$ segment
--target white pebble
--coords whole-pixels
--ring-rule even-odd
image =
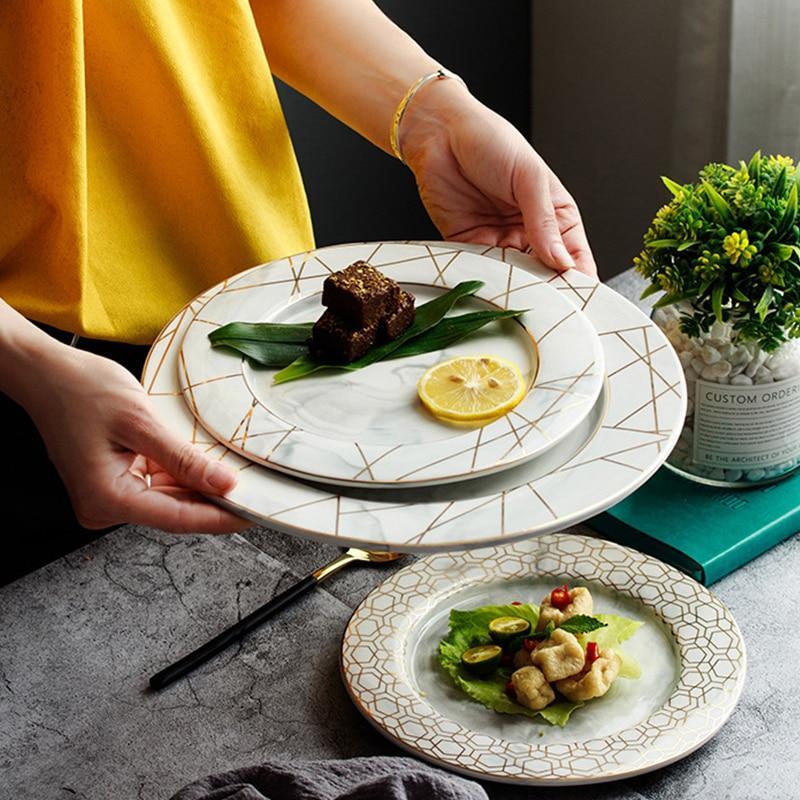
[[[691,351],[684,350],[678,353],[678,357],[681,364],[684,369],[690,365],[693,357]]]
[[[708,345],[707,345],[700,349],[700,356],[706,365],[711,365],[719,361],[722,357],[719,351]]]
[[[740,470],[725,470],[725,479],[731,482],[737,482],[741,480],[743,476],[743,472]]]
[[[747,480],[752,481],[758,481],[763,479],[766,475],[766,471],[760,468],[747,471],[746,476]]]
[[[718,349],[722,357],[727,360],[731,360],[735,354],[736,350],[735,346],[729,342],[723,345]]]
[[[773,382],[774,379],[770,369],[762,365],[755,373],[754,380],[756,384],[763,384]]]
[[[737,348],[732,360],[735,365],[742,365],[743,367],[747,365],[751,359],[751,355],[747,347],[740,345]]]
[[[691,366],[694,371],[699,375],[702,373],[706,365],[703,359],[695,357],[691,362]]]
[[[743,372],[744,368],[744,364],[733,364],[730,375],[732,377],[736,376]]]
[[[733,385],[743,386],[746,385],[753,385],[753,379],[745,374],[739,374],[735,376],[730,378],[730,384]]]
[[[773,379],[777,381],[787,379],[796,376],[800,370],[800,365],[796,362],[779,362],[777,365],[770,367],[772,373]]]
[[[725,473],[724,469],[720,468],[715,468],[710,473],[709,477],[716,480],[725,480]]]
[[[766,359],[767,355],[764,351],[759,351],[750,362],[745,370],[745,374],[753,378],[760,367],[761,367]]]

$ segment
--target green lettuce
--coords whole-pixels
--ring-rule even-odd
[[[492,619],[503,616],[521,617],[529,621],[534,630],[538,621],[539,608],[533,604],[485,606],[470,610],[451,609],[448,635],[439,644],[439,662],[458,688],[475,701],[500,713],[524,715],[533,718],[539,717],[553,725],[565,726],[572,712],[585,704],[559,700],[539,711],[533,711],[512,700],[506,693],[505,688],[513,669],[503,666],[487,677],[475,677],[461,666],[461,656],[467,649],[491,642],[488,632],[488,626]],[[642,671],[635,659],[619,650],[619,644],[633,635],[641,623],[615,615],[594,615],[608,626],[578,637],[581,642],[596,641],[601,648],[612,647],[619,652],[623,660],[620,677],[638,678]]]

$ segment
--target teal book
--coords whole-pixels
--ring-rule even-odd
[[[682,478],[662,467],[648,482],[627,498],[604,513],[588,521],[588,525],[609,539],[652,555],[675,566],[706,585],[713,583],[800,530],[800,473],[777,483],[749,489],[724,489],[709,487]]]

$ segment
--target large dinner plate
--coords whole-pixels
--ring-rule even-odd
[[[224,281],[208,293],[188,326],[181,345],[179,379],[187,404],[202,426],[230,449],[257,463],[298,477],[339,485],[390,488],[433,485],[491,473],[537,457],[573,431],[590,411],[602,389],[604,352],[593,326],[579,310],[546,281],[514,266],[445,244],[376,243],[329,247],[272,262]],[[481,280],[485,284],[474,297],[459,303],[454,313],[485,309],[529,309],[520,319],[496,322],[445,350],[378,363],[357,371],[326,371],[297,381],[273,385],[276,370],[250,367],[248,360],[228,350],[210,347],[208,333],[233,321],[294,323],[314,321],[323,311],[320,301],[325,277],[357,260],[364,260],[401,284],[421,304],[464,281]],[[529,391],[514,410],[488,425],[456,425],[435,419],[419,402],[416,389],[420,376],[434,363],[460,355],[491,355],[506,358],[520,367]]]
[[[208,434],[184,404],[177,376],[181,337],[200,311],[206,296],[193,300],[167,324],[152,346],[141,379],[159,415],[179,435],[239,469],[239,482],[224,498],[216,500],[242,516],[279,530],[342,545],[416,552],[472,548],[552,532],[595,515],[634,491],[662,464],[681,432],[685,413],[686,395],[682,369],[673,349],[655,325],[633,305],[598,281],[573,271],[557,275],[520,252],[458,244],[448,246],[489,256],[529,271],[533,278],[544,280],[590,319],[598,334],[605,353],[606,377],[603,390],[591,411],[570,435],[538,458],[515,468],[471,480],[420,489],[337,489],[293,478],[240,457]]]
[[[455,555],[439,554],[422,559],[394,574],[372,592],[355,611],[342,638],[341,669],[346,688],[363,716],[399,746],[434,763],[474,777],[521,784],[552,785],[601,782],[634,776],[676,761],[702,745],[724,724],[739,699],[745,676],[746,659],[743,638],[731,613],[711,592],[687,576],[653,558],[610,542],[558,533],[506,546]],[[645,623],[622,647],[639,661],[643,673],[638,680],[618,679],[605,696],[577,709],[563,729],[521,716],[499,714],[467,699],[440,668],[436,656],[438,642],[447,634],[449,610],[520,601],[538,604],[550,589],[565,582],[591,588],[596,613],[616,613]]]

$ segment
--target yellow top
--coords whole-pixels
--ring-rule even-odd
[[[200,291],[247,267],[313,247],[311,224],[302,181],[254,17],[247,0],[14,0],[0,3],[0,296],[27,317],[90,337],[148,344],[171,316]]]

